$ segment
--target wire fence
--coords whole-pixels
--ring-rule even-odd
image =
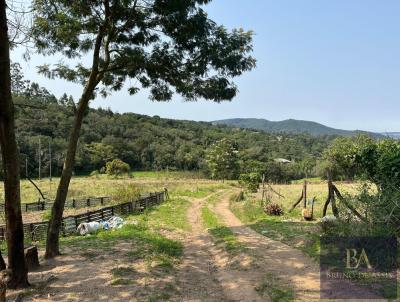
[[[150,193],[146,196],[140,197],[139,199],[119,204],[106,207],[93,211],[88,211],[88,212],[75,215],[71,215],[63,218],[61,231],[64,236],[75,233],[77,228],[81,223],[86,222],[102,221],[107,220],[113,216],[118,215],[124,216],[130,214],[143,212],[145,209],[150,208],[161,203],[166,199],[166,195],[164,191],[160,192]],[[28,223],[23,225],[25,242],[33,242],[45,240],[47,236],[48,221],[43,221],[41,222]],[[6,237],[6,225],[0,225],[0,241],[4,241]]]
[[[81,208],[95,206],[103,205],[111,200],[111,196],[104,196],[100,197],[93,197],[81,199],[75,199],[67,200],[65,204],[65,208]],[[42,211],[50,209],[53,205],[54,201],[50,200],[41,200],[41,201],[29,203],[25,203],[21,204],[21,212],[27,212]],[[5,205],[0,203],[0,213],[5,213]]]

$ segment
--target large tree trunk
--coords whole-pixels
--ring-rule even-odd
[[[47,233],[47,237],[45,258],[52,258],[60,254],[59,249],[59,235],[62,223],[63,212],[74,165],[77,146],[81,127],[84,115],[87,109],[91,93],[84,93],[80,101],[76,112],[73,126],[70,133],[67,152],[59,184],[57,190],[56,197],[53,205]]]
[[[74,165],[77,146],[80,132],[84,116],[89,104],[90,99],[93,97],[93,93],[96,87],[104,75],[104,71],[99,73],[99,59],[100,51],[104,36],[104,28],[106,28],[108,17],[105,25],[99,28],[94,47],[92,67],[91,72],[80,99],[75,114],[74,122],[69,136],[68,147],[59,184],[57,190],[56,197],[53,205],[47,233],[47,237],[45,258],[52,258],[60,254],[59,247],[59,236],[61,227],[64,208],[70,182]],[[106,42],[105,57],[105,69],[108,65],[109,61],[108,42]]]
[[[6,5],[5,0],[0,0],[0,143],[2,155],[4,175],[5,206],[6,220],[6,232],[8,252],[8,265],[11,272],[11,276],[7,286],[11,288],[24,287],[29,286],[28,279],[28,272],[25,261],[24,254],[24,240],[23,225],[20,204],[19,152],[17,147],[15,133],[14,108],[12,100],[11,91],[10,64],[8,32],[6,14]]]

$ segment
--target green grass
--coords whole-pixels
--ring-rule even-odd
[[[272,302],[277,302],[294,301],[294,293],[292,288],[288,286],[284,285],[276,278],[272,274],[268,274],[260,284],[255,289],[263,296],[267,295]]]
[[[216,184],[206,185],[196,186],[195,188],[191,188],[186,190],[178,190],[175,192],[177,195],[194,198],[204,198],[213,193],[221,189],[227,188],[226,184],[220,184]]]
[[[187,210],[190,204],[187,200],[179,197],[176,197],[172,195],[170,200],[166,201],[158,206],[145,211],[143,214],[135,216],[131,216],[127,219],[135,219],[152,227],[158,229],[164,229],[175,230],[177,229],[185,231],[190,231],[191,227],[187,219]]]
[[[225,192],[220,193],[222,192],[214,194],[213,194],[209,197],[207,198],[206,203],[212,206],[215,206],[219,200],[220,200],[222,195],[227,193]]]
[[[129,276],[136,273],[136,272],[137,271],[130,267],[118,267],[111,269],[111,274],[115,277],[124,277]]]
[[[204,225],[208,230],[211,235],[216,239],[216,244],[222,244],[228,252],[234,252],[243,249],[243,247],[237,239],[231,230],[231,229],[221,224],[218,220],[218,218],[215,213],[210,210],[207,205],[202,207],[201,215]]]
[[[292,184],[303,184],[306,179],[308,183],[315,183],[317,184],[323,181],[321,178],[322,177],[315,177],[311,178],[295,180],[291,181]]]
[[[233,213],[243,222],[259,233],[270,238],[283,242],[289,245],[300,249],[313,258],[318,260],[320,248],[319,236],[320,232],[319,227],[314,223],[302,221],[291,221],[290,217],[280,216],[268,216],[262,209],[258,201],[254,200],[247,200],[243,202],[232,202],[230,207]]]
[[[130,279],[120,278],[115,278],[117,279],[113,279],[110,284],[113,286],[124,285],[129,285],[133,283],[134,282]]]
[[[113,196],[122,189],[131,184],[138,185],[142,192],[152,192],[162,190],[164,186],[171,187],[177,183],[181,189],[183,185],[179,183],[187,180],[187,183],[202,182],[207,182],[203,179],[199,179],[198,173],[186,172],[176,171],[178,172],[164,172],[144,171],[142,172],[133,172],[133,176],[126,175],[114,177],[103,174],[94,176],[73,176],[68,191],[68,199],[76,198],[77,199],[96,196]],[[34,181],[42,191],[46,198],[54,200],[59,181],[59,177],[53,177],[51,183],[47,177],[40,180],[34,178]],[[27,203],[34,202],[41,198],[39,193],[29,181],[23,179],[21,182],[21,203]],[[3,186],[0,186],[0,203],[4,201],[4,195]]]
[[[169,171],[163,170],[161,171],[136,171],[131,173],[131,175],[135,178],[150,178],[154,179],[163,178],[185,178],[196,179],[203,178],[203,174],[201,172],[195,171]]]
[[[128,224],[119,229],[108,231],[101,231],[96,234],[93,234],[89,236],[74,236],[61,238],[61,245],[82,250],[103,250],[113,251],[116,241],[131,241],[133,246],[140,250],[135,252],[138,255],[150,255],[153,257],[164,256],[173,258],[177,258],[181,256],[183,247],[181,243],[167,238],[161,235],[151,231],[145,227]]]

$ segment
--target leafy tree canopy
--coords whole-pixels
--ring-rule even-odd
[[[235,96],[237,89],[231,79],[255,67],[255,59],[248,54],[252,49],[252,32],[241,29],[230,31],[210,20],[201,6],[210,2],[209,0],[135,0],[127,1],[107,0],[79,1],[53,0],[34,0],[35,13],[33,35],[39,52],[46,55],[61,53],[77,62],[75,68],[61,61],[54,66],[44,65],[39,67],[39,71],[51,78],[57,77],[84,85],[94,76],[98,92],[105,96],[111,91],[121,89],[128,78],[137,80],[128,89],[132,95],[142,88],[149,88],[152,100],[161,101],[170,100],[175,91],[189,101],[201,98],[215,101],[230,100]],[[91,67],[86,66],[81,58],[92,50],[94,55]]]

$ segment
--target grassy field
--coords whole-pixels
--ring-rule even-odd
[[[267,193],[272,202],[278,204],[283,208],[284,214],[281,216],[270,216],[266,215],[260,205],[261,193],[251,194],[247,194],[245,200],[241,202],[232,201],[230,206],[233,213],[242,221],[258,232],[273,239],[281,241],[289,245],[302,250],[311,257],[317,260],[319,256],[319,240],[321,233],[321,228],[317,223],[322,216],[322,212],[323,206],[328,194],[328,190],[326,182],[315,182],[309,183],[307,187],[307,199],[309,200],[315,197],[314,214],[315,220],[308,222],[303,220],[301,216],[302,205],[298,205],[293,211],[289,213],[291,206],[301,195],[303,183],[296,183],[288,185],[272,185],[273,189],[283,197],[269,190]],[[350,194],[355,193],[359,185],[356,183],[336,183],[338,189],[344,194]],[[327,214],[332,214],[330,206]]]
[[[85,176],[72,177],[67,198],[82,198],[98,196],[114,196],[119,194],[122,189],[129,185],[134,185],[142,192],[152,192],[162,190],[165,186],[171,191],[178,190],[184,195],[189,196],[191,195],[204,196],[204,187],[215,187],[215,191],[220,187],[226,187],[227,183],[217,182],[195,177],[200,175],[198,173],[184,172],[169,172],[162,171],[158,172],[134,172],[131,176],[113,177],[105,175]],[[26,180],[21,180],[21,203],[36,202],[41,196],[30,182]],[[59,179],[54,177],[50,183],[49,179],[34,180],[47,199],[54,199]],[[0,202],[4,202],[3,186],[1,184],[0,189]]]
[[[298,200],[301,195],[303,186],[303,182],[298,182],[291,184],[286,184],[272,185],[272,187],[275,191],[283,196],[282,198],[270,190],[267,190],[267,194],[270,198],[272,202],[282,205],[286,213],[285,217],[300,217],[302,205],[300,205],[291,213],[287,213],[293,203]],[[326,181],[321,181],[317,182],[312,182],[307,184],[307,199],[310,200],[315,196],[314,212],[314,216],[320,218],[322,217],[322,209],[328,195],[328,187]],[[360,186],[358,183],[351,183],[337,182],[335,184],[342,194],[351,194],[356,193]],[[261,200],[261,193],[256,194],[250,194],[248,198]]]
[[[321,229],[318,221],[322,214],[322,208],[327,196],[327,184],[319,179],[308,184],[308,199],[316,198],[314,213],[316,220],[308,222],[301,219],[301,206],[290,213],[288,211],[291,206],[300,196],[303,184],[299,182],[288,185],[272,185],[273,189],[283,197],[269,190],[267,194],[272,201],[282,206],[285,213],[281,216],[267,216],[260,205],[261,193],[245,194],[245,201],[233,201],[237,190],[237,182],[221,182],[198,178],[188,173],[170,172],[135,172],[132,177],[109,177],[104,175],[96,176],[73,177],[68,198],[81,198],[89,196],[123,196],[130,192],[153,192],[168,188],[170,199],[159,206],[147,210],[143,213],[124,217],[129,224],[118,230],[110,232],[102,231],[90,236],[74,236],[62,238],[61,243],[62,250],[65,254],[78,256],[85,260],[95,262],[105,257],[118,257],[116,264],[111,266],[108,273],[111,277],[110,286],[132,286],[134,280],[141,276],[147,280],[157,280],[162,276],[172,276],[181,260],[183,247],[178,235],[191,232],[191,226],[187,219],[187,211],[193,198],[207,198],[201,209],[201,217],[204,227],[221,247],[231,254],[244,251],[246,247],[239,242],[232,230],[224,225],[213,209],[225,194],[232,195],[230,206],[233,213],[244,223],[261,234],[301,250],[314,259],[318,260]],[[268,295],[274,301],[290,301],[294,295],[286,286],[281,288],[273,276],[266,276],[264,282],[257,287],[260,295]],[[164,288],[150,287],[146,293],[140,294],[150,301],[165,301],[170,296],[175,294],[174,282],[165,284]],[[22,180],[21,191],[24,202],[37,200],[38,194],[29,182]],[[52,183],[45,179],[36,182],[48,197],[53,199],[58,179],[54,178]],[[359,186],[355,183],[335,183],[343,194],[356,192]],[[37,214],[44,217],[46,212]],[[43,242],[38,246],[43,247]]]

